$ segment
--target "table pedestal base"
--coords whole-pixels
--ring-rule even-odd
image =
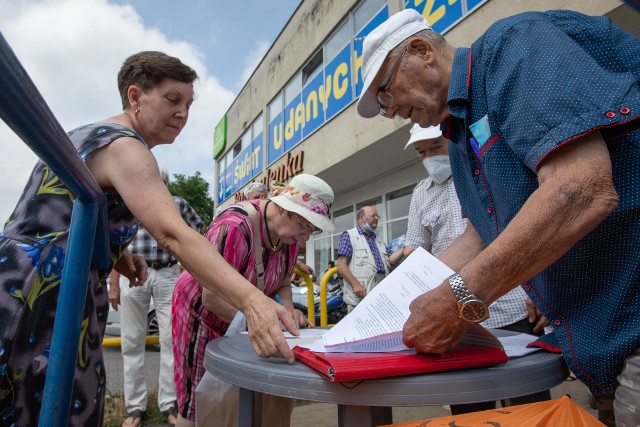
[[[372,407],[349,405],[344,405],[338,404],[338,427],[359,426],[373,426],[384,425],[393,423],[392,411],[392,407]]]

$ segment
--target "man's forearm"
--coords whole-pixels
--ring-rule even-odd
[[[608,216],[617,207],[618,199],[611,178],[611,166],[606,146],[598,132],[583,137],[553,152],[539,170],[540,186],[529,198],[504,231],[483,252],[461,269],[461,275],[472,292],[489,304],[505,293],[534,276],[557,260]]]
[[[486,248],[486,246],[476,231],[471,222],[468,222],[464,232],[444,251],[437,258],[455,271],[460,271],[460,269],[472,260]]]
[[[346,273],[342,273],[343,277],[352,288],[354,288],[358,285],[362,285],[348,269]]]
[[[353,288],[359,284],[359,282],[351,272],[349,269],[345,260],[339,257],[338,262],[338,271],[343,277],[346,282]]]

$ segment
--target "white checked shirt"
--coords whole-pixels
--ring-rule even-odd
[[[422,247],[437,257],[463,232],[466,226],[467,220],[462,217],[461,209],[452,178],[441,184],[435,184],[430,176],[417,185],[413,192],[409,211],[408,228],[404,245],[413,248]]]
[[[419,183],[414,190],[410,205],[407,231],[405,245],[413,248],[422,247],[436,256],[440,255],[465,229],[467,221],[462,215],[460,204],[451,178],[442,184],[435,184],[430,176]],[[524,319],[527,315],[525,302],[526,294],[522,288],[518,286],[494,302],[490,307],[490,318],[481,324],[486,328],[498,328],[510,325]]]

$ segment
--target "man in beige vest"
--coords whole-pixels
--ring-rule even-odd
[[[372,206],[364,206],[357,211],[357,224],[355,228],[343,232],[340,238],[338,253],[338,272],[344,277],[343,298],[348,307],[350,313],[355,307],[389,272],[390,266],[389,257],[390,253],[386,244],[377,236],[375,231],[378,225],[379,216],[376,208]]]

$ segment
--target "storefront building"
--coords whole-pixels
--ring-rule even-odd
[[[412,124],[400,119],[362,119],[356,113],[356,103],[362,87],[362,42],[368,33],[391,15],[405,8],[417,9],[453,46],[470,46],[495,20],[528,10],[571,9],[590,15],[606,15],[628,31],[638,33],[637,14],[618,0],[583,1],[517,0],[303,0],[216,128],[214,134],[214,155],[217,186],[214,198],[216,205],[224,206],[242,199],[242,190],[251,181],[261,181],[268,185],[272,180],[285,181],[302,172],[316,175],[325,180],[336,192],[331,214],[337,231],[312,237],[307,246],[305,261],[321,275],[330,260],[336,260],[340,233],[355,226],[355,212],[363,205],[375,205],[380,215],[378,234],[388,243],[406,233],[407,217],[412,190],[418,182],[426,177],[426,172],[413,150],[403,150]]]

